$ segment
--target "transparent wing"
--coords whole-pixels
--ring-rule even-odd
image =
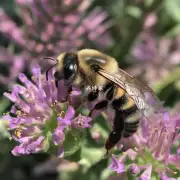
[[[112,74],[109,72],[105,71],[102,69],[101,69],[97,72],[105,78],[113,82],[120,87],[126,91],[128,95],[132,98],[137,106],[142,112],[146,117],[147,117],[153,113],[157,112],[162,106],[162,104],[150,87],[141,83],[129,74],[121,69],[119,69],[117,73],[113,74]]]

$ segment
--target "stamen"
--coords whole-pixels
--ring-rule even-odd
[[[18,128],[16,129],[15,130],[13,134],[18,138],[21,138],[22,133],[22,129]]]
[[[41,109],[40,108],[36,108],[36,112],[41,112]]]
[[[135,146],[134,149],[137,153],[138,149],[137,146],[136,148]]]
[[[64,117],[65,113],[64,111],[61,111],[60,114],[58,114],[60,117]]]
[[[3,115],[9,115],[9,112],[5,112],[7,113],[3,113]]]
[[[167,171],[175,175],[177,174],[177,172],[172,170],[168,168],[166,168]]]
[[[36,77],[34,75],[30,78],[33,80],[36,80]]]
[[[16,113],[18,116],[22,116],[23,112],[19,110],[17,110]]]

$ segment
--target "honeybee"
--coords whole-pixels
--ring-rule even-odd
[[[122,137],[128,138],[134,134],[137,130],[141,116],[148,117],[154,113],[161,107],[161,103],[154,93],[151,88],[146,85],[142,84],[129,74],[118,67],[118,64],[115,58],[109,56],[99,51],[91,49],[85,49],[75,52],[66,52],[59,55],[55,61],[55,64],[46,71],[46,75],[48,78],[48,72],[52,67],[56,66],[57,70],[54,74],[56,81],[62,80],[63,79],[66,86],[76,85],[82,88],[89,86],[96,87],[100,86],[104,89],[100,92],[98,88],[93,90],[88,93],[87,98],[89,102],[96,101],[101,93],[105,94],[104,95],[104,99],[96,104],[90,114],[91,117],[93,110],[102,110],[110,106],[115,113],[115,115],[112,130],[109,135],[106,141],[105,146],[107,152],[117,144]],[[153,105],[148,101],[154,100]]]

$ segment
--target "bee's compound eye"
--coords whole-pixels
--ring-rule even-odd
[[[65,79],[69,79],[76,71],[77,69],[77,65],[75,64],[67,64],[64,68],[64,77]]]
[[[69,66],[69,70],[72,70],[73,71],[77,69],[77,65],[75,64],[70,64]]]
[[[55,79],[58,80],[62,80],[63,78],[62,72],[58,71],[57,70],[54,74]]]

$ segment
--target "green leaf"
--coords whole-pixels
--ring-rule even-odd
[[[7,98],[3,97],[2,97],[0,101],[0,114],[3,114],[7,108],[10,104],[10,102]]]
[[[45,130],[43,131],[47,132],[45,131],[49,131],[53,132],[54,130],[58,125],[57,116],[57,114],[52,108],[53,112],[52,116],[46,123]]]
[[[148,8],[155,2],[153,1],[157,1],[155,0],[144,0],[144,3],[147,9]]]
[[[10,138],[10,135],[8,131],[4,125],[3,121],[4,120],[0,119],[0,139],[6,138]]]
[[[128,14],[133,17],[138,19],[139,18],[141,17],[142,11],[141,9],[136,6],[128,6],[126,9],[127,14]]]
[[[176,89],[180,91],[180,80],[178,80],[175,84]]]
[[[76,129],[67,129],[65,132],[64,150],[64,156],[69,156],[73,154],[77,151],[79,150],[83,143],[85,138],[85,134],[84,130]]]
[[[102,171],[100,179],[102,180],[107,179],[113,174],[113,171],[108,168],[107,168]]]
[[[165,36],[169,37],[173,37],[178,35],[180,32],[180,24],[179,23],[176,25],[168,31],[165,35]]]
[[[66,159],[72,161],[77,162],[81,160],[81,154],[82,150],[80,147],[80,149],[70,156],[66,157]]]
[[[164,3],[165,12],[174,20],[177,22],[180,22],[180,1],[178,0],[166,0]]]
[[[91,167],[92,166],[103,159],[104,152],[105,154],[104,148],[98,148],[86,146],[82,148],[81,155],[81,162],[79,163],[82,163],[88,167]]]
[[[107,164],[108,160],[106,159],[101,159],[96,163],[92,165],[92,166],[88,168],[86,166],[86,170],[84,167],[83,175],[82,173],[81,179],[85,179],[90,180],[99,179],[101,178],[101,174],[102,170],[107,168]],[[81,161],[81,165],[84,165],[85,167],[85,164],[82,164],[82,161]]]

